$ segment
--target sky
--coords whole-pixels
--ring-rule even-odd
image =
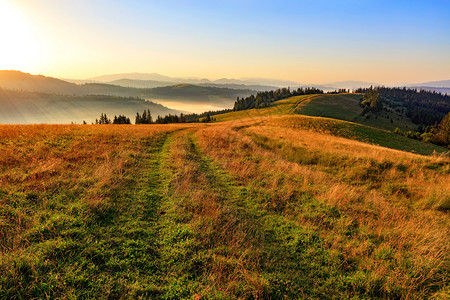
[[[450,1],[386,0],[299,0],[295,1],[273,0],[208,0],[202,1],[174,0],[0,0],[0,69],[11,69],[61,78],[84,79],[100,75],[131,72],[158,73],[170,76],[211,78],[272,78],[318,84],[349,80],[355,80],[387,84],[415,83],[450,79]]]

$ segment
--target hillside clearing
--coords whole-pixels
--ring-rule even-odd
[[[389,107],[380,113],[376,115],[370,113],[364,116],[362,115],[363,109],[360,105],[361,94],[339,94],[337,95],[331,94],[329,95],[320,95],[302,103],[296,110],[295,113],[305,115],[331,118],[348,121],[376,128],[393,131],[398,127],[403,130],[415,130],[417,126],[403,113],[399,113]]]

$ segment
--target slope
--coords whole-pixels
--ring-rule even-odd
[[[305,102],[297,109],[296,113],[311,116],[318,116],[344,120],[381,129],[393,131],[397,127],[403,130],[413,130],[417,128],[417,125],[415,124],[403,113],[396,111],[392,108],[387,106],[384,111],[376,115],[370,113],[363,116],[362,115],[363,110],[359,103],[362,96],[359,94],[330,94],[328,95],[323,95],[313,98],[309,101]]]
[[[333,135],[357,140],[394,149],[428,155],[434,152],[443,153],[448,151],[448,149],[431,144],[422,142],[404,137],[385,130],[393,128],[388,118],[380,118],[371,120],[362,118],[359,114],[362,110],[359,106],[359,99],[360,95],[316,95],[298,96],[278,101],[272,106],[267,108],[246,110],[228,113],[214,116],[217,122],[230,121],[237,123],[249,120],[263,120],[267,117],[290,115],[285,117],[286,125],[281,122],[279,126],[292,126],[299,128],[312,129],[327,132]],[[411,122],[406,121],[405,118],[395,125],[403,124],[406,128],[414,128]],[[307,114],[313,115],[307,118]],[[354,122],[360,122],[363,124],[358,124]]]

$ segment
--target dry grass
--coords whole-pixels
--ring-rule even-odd
[[[330,135],[327,127],[318,127],[311,118],[290,117],[249,118],[234,122],[203,125],[103,126],[0,126],[0,269],[2,277],[25,290],[31,286],[57,295],[94,297],[106,290],[111,297],[212,298],[264,298],[271,299],[294,298],[444,298],[449,296],[449,231],[450,159],[443,155],[424,156],[385,148]],[[46,286],[47,282],[59,283],[54,274],[67,280],[54,287]],[[84,261],[81,274],[78,260],[69,262],[67,254]],[[133,272],[133,285],[124,279],[129,272]],[[127,194],[124,198],[113,198],[118,191]],[[122,205],[114,202],[129,199],[133,201]],[[21,257],[22,265],[15,265],[15,257]],[[73,246],[77,240],[84,242],[83,246]],[[79,257],[78,249],[85,249]],[[49,258],[41,253],[55,255]],[[138,190],[127,191],[132,186]]]
[[[400,295],[406,298],[414,298],[432,294],[448,283],[449,224],[448,213],[439,211],[450,194],[449,157],[426,157],[384,148],[336,137],[315,131],[276,127],[277,118],[272,118],[265,124],[252,126],[243,123],[243,133],[227,130],[222,125],[198,131],[199,143],[206,154],[222,164],[224,168],[245,185],[257,185],[260,190],[264,190],[271,196],[261,207],[282,213],[285,218],[297,220],[301,224],[309,224],[315,227],[334,250],[344,254],[347,259],[358,261],[359,269],[365,273],[363,283],[354,283],[370,290],[370,284],[381,285],[381,295]],[[310,194],[321,203],[339,210],[341,218],[329,218],[325,215],[313,216],[307,211],[301,211],[302,204],[296,195]],[[373,178],[357,177],[358,173],[374,166],[379,168]],[[312,152],[319,161],[302,160],[302,156],[309,156]],[[296,157],[282,149],[287,148],[295,152],[295,146],[299,149]],[[428,168],[437,165],[438,169]]]
[[[235,295],[240,293],[244,296],[257,295],[263,285],[256,271],[258,264],[258,251],[254,234],[256,230],[246,214],[235,210],[234,205],[233,192],[221,185],[213,166],[209,165],[208,160],[199,153],[191,137],[192,133],[182,132],[176,136],[170,146],[167,166],[173,176],[169,189],[171,202],[166,206],[168,222],[178,224],[180,230],[185,230],[194,234],[195,253],[190,253],[191,243],[186,243],[179,252],[186,253],[183,257],[183,261],[200,260],[203,267],[199,270],[202,284],[197,290],[196,297],[210,297],[215,294]],[[175,272],[178,278],[189,272],[185,267],[171,272]]]
[[[51,197],[62,192],[69,194],[83,194],[85,203],[89,209],[97,210],[107,205],[105,201],[107,192],[119,184],[123,171],[138,153],[144,149],[136,143],[143,138],[158,139],[162,133],[175,130],[181,126],[108,126],[38,125],[26,126],[0,125],[0,204],[3,210],[0,232],[1,240],[1,251],[15,251],[29,244],[23,234],[38,223],[39,216],[45,213],[46,207],[52,202]],[[32,201],[35,208],[33,211],[21,211],[20,206],[22,201],[27,202]]]

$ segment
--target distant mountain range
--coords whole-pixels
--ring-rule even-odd
[[[125,97],[137,97],[150,100],[173,100],[189,102],[214,104],[218,106],[224,106],[232,105],[237,97],[244,97],[249,95],[255,91],[250,89],[233,89],[215,86],[204,86],[188,84],[181,84],[172,82],[168,85],[158,86],[157,82],[143,81],[137,81],[130,79],[124,79],[115,81],[116,84],[104,83],[91,83],[77,84],[50,77],[46,77],[41,75],[33,75],[17,71],[0,71],[0,87],[7,89],[20,90],[53,94],[70,95],[109,95]],[[153,86],[151,89],[145,86]]]
[[[408,86],[415,87],[415,86],[420,87],[426,87],[445,88],[450,88],[450,80],[443,80],[439,81],[435,81],[420,83],[408,85]]]
[[[447,94],[450,95],[450,80],[442,80],[440,81],[435,81],[420,83],[415,84],[407,85],[407,87],[418,89],[433,91],[439,92],[443,94]]]
[[[383,85],[375,82],[355,81],[342,81],[324,84],[306,84],[294,81],[262,78],[246,78],[236,79],[224,78],[213,80],[202,78],[188,77],[184,78],[167,76],[156,73],[123,73],[121,74],[115,74],[99,76],[84,80],[68,80],[66,81],[77,83],[85,83],[100,82],[130,87],[143,88],[149,88],[173,85],[177,84],[186,83],[205,86],[224,87],[235,89],[248,89],[258,91],[264,91],[284,87],[298,88],[299,87],[316,87],[328,91],[341,88],[352,89],[363,87],[378,86]],[[443,80],[441,81],[434,81],[421,83],[401,85],[413,88],[425,88],[433,90],[436,88],[450,88],[450,80]]]
[[[111,117],[115,114],[124,114],[132,118],[136,113],[148,108],[155,115],[178,114],[182,111],[189,112],[201,112],[211,110],[215,110],[232,107],[237,97],[245,97],[255,92],[248,89],[233,89],[211,86],[201,86],[189,84],[181,84],[152,88],[137,88],[101,83],[93,83],[77,84],[54,78],[40,75],[33,75],[17,71],[0,71],[0,123],[66,123],[75,122],[80,123],[84,120],[89,123],[99,117],[102,112]],[[171,106],[169,108],[162,105]]]
[[[171,77],[162,75],[155,73],[125,73],[121,74],[114,74],[95,77],[85,80],[75,80],[67,79],[67,81],[80,84],[81,83],[93,83],[98,82],[136,88],[151,88],[168,86],[180,84],[190,84],[202,86],[246,90],[263,91],[275,89],[286,86],[298,86],[299,83],[289,81],[285,81],[261,79],[255,79],[241,80],[224,78],[216,80],[211,80],[203,78],[195,78]]]
[[[264,91],[277,89],[283,87],[297,88],[302,87],[316,87],[328,91],[336,90],[340,88],[353,89],[363,87],[375,86],[379,84],[359,81],[345,81],[326,84],[304,84],[299,82],[283,80],[262,78],[248,78],[236,79],[224,78],[213,80],[204,78],[186,77],[171,77],[155,73],[123,73],[121,74],[115,74],[99,76],[83,80],[73,80],[67,79],[67,81],[79,84],[82,83],[103,83],[115,85],[119,85],[124,87],[145,88],[151,88],[168,86],[180,84],[191,84],[200,86],[225,88],[243,90]]]
[[[125,79],[148,81],[169,82],[176,83],[203,84],[207,83],[220,84],[249,85],[260,85],[275,86],[279,87],[284,86],[296,86],[301,84],[293,81],[286,81],[274,79],[254,78],[233,79],[223,78],[216,80],[210,80],[205,78],[185,77],[171,77],[163,75],[156,73],[123,73],[121,74],[115,74],[99,76],[87,79],[91,81],[104,82],[104,83],[118,80]]]

